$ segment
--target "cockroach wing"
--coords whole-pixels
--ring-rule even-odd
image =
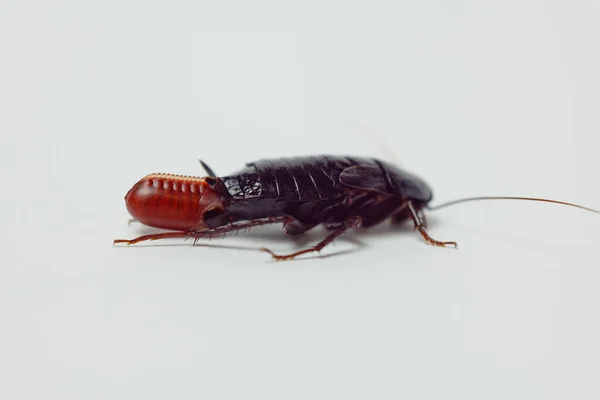
[[[418,177],[388,164],[380,163],[382,165],[377,165],[361,164],[346,168],[341,173],[339,179],[342,184],[352,187],[369,191],[387,194],[403,196],[411,199],[427,203],[431,200],[432,194],[428,186]]]
[[[344,185],[360,189],[387,194],[391,194],[391,189],[381,168],[377,165],[359,164],[344,169],[339,176],[339,181]]]

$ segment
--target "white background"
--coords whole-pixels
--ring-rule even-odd
[[[431,236],[460,242],[459,250],[428,247],[411,229],[380,228],[348,235],[318,257],[278,264],[257,249],[264,245],[283,252],[318,241],[325,232],[317,229],[298,243],[282,236],[280,228],[257,229],[244,236],[213,240],[210,248],[177,241],[136,248],[112,248],[112,239],[133,237],[148,230],[128,223],[123,196],[138,179],[151,171],[200,175],[199,157],[224,176],[257,158],[325,153],[367,155],[389,159],[422,176],[434,189],[436,203],[463,196],[496,195],[546,196],[600,208],[598,169],[600,86],[600,7],[597,1],[337,1],[162,1],[1,1],[0,6],[0,135],[2,254],[0,273],[0,397],[6,399],[335,399],[599,399],[600,216],[567,207],[525,202],[469,203],[429,214]]]

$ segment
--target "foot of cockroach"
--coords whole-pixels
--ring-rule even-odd
[[[433,246],[440,247],[448,247],[450,246],[454,248],[454,249],[458,249],[458,245],[457,242],[451,241],[446,241],[446,242],[433,239],[427,232],[422,225],[417,225],[414,230],[418,230],[425,241],[429,244]]]
[[[275,261],[283,261],[292,260],[296,258],[297,256],[313,252],[320,252],[320,250],[313,248],[306,249],[295,253],[284,255],[278,255],[274,253],[274,252],[267,248],[261,248],[260,250],[264,251],[268,253],[272,256]]]
[[[435,240],[436,239],[431,238],[425,230],[421,227],[417,227],[417,228],[421,234],[425,241],[431,245],[438,247],[453,247],[454,249],[458,249],[458,245],[457,242],[451,241],[444,242]]]
[[[344,233],[349,229],[357,227],[361,223],[361,218],[357,216],[350,218],[343,223],[338,226],[334,231],[323,240],[316,245],[312,247],[289,254],[285,255],[277,255],[272,251],[266,248],[262,248],[261,250],[267,252],[277,261],[291,260],[300,255],[309,253],[314,252],[319,252],[325,247],[333,242],[335,238],[336,238]]]
[[[117,244],[121,244],[122,243],[128,245],[133,245],[143,241],[152,241],[161,239],[176,238],[184,238],[190,236],[189,232],[182,232],[176,231],[174,232],[167,232],[163,233],[155,234],[144,235],[130,240],[126,239],[118,239],[113,241],[113,246]]]
[[[456,250],[458,247],[458,243],[451,241],[445,242],[436,240],[431,237],[427,232],[425,228],[425,224],[423,219],[419,215],[415,209],[411,201],[408,201],[407,204],[410,215],[414,222],[415,230],[418,230],[426,242],[434,246],[440,247],[444,247],[453,246]]]

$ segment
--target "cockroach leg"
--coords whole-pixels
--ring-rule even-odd
[[[446,242],[439,241],[432,238],[427,232],[425,228],[424,221],[420,218],[418,214],[414,208],[411,201],[407,201],[408,208],[410,212],[411,217],[413,220],[415,226],[415,230],[419,230],[421,235],[427,243],[435,246],[442,247],[453,246],[454,248],[458,248],[458,244],[452,241]]]
[[[290,260],[300,255],[309,253],[314,252],[319,252],[336,238],[344,233],[349,229],[359,226],[361,220],[360,217],[352,217],[345,222],[338,226],[339,227],[322,241],[312,247],[289,254],[283,255],[278,255],[269,249],[265,248],[260,249],[269,253],[276,261]]]
[[[426,216],[421,209],[419,212],[419,219],[421,222],[423,228],[426,229],[427,229],[427,223]]]
[[[121,243],[128,245],[133,245],[143,241],[152,241],[161,239],[176,238],[184,238],[190,236],[189,232],[183,231],[174,231],[172,232],[167,232],[155,234],[150,234],[141,236],[130,240],[126,239],[118,239],[113,241],[113,245]]]
[[[227,225],[215,228],[202,230],[193,230],[168,232],[144,235],[130,240],[124,239],[120,239],[114,240],[113,244],[123,243],[127,245],[132,245],[144,241],[150,241],[162,239],[177,238],[194,238],[194,244],[201,238],[209,238],[227,233],[241,230],[263,225],[289,221],[289,216],[280,216],[282,217],[277,217],[255,220],[243,223]]]
[[[226,225],[214,228],[204,230],[190,231],[187,236],[194,237],[194,243],[196,243],[198,239],[205,238],[211,238],[217,236],[224,235],[231,232],[236,232],[242,230],[264,225],[285,222],[291,218],[288,215],[284,216],[253,220],[247,222],[235,224]]]

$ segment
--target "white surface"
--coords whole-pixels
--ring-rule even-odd
[[[458,251],[427,247],[410,228],[351,234],[322,253],[335,256],[277,264],[255,249],[264,245],[283,252],[295,246],[276,229],[257,229],[245,236],[212,241],[213,245],[249,247],[249,251],[184,244],[138,248],[112,248],[112,239],[133,237],[143,230],[128,223],[123,197],[132,184],[149,172],[200,174],[199,156],[221,174],[233,172],[246,162],[264,157],[327,153],[397,157],[402,166],[424,177],[434,188],[436,202],[472,195],[530,195],[556,198],[600,208],[598,181],[600,62],[598,43],[600,11],[597,1],[554,2],[530,1],[493,2],[461,1],[439,2],[249,2],[25,2],[4,0],[0,6],[0,144],[3,263],[0,272],[0,398],[8,399],[193,399],[387,399],[599,399],[600,216],[560,206],[509,202],[472,203],[429,214],[433,237],[459,241]],[[304,244],[319,240],[322,230],[310,234]]]

